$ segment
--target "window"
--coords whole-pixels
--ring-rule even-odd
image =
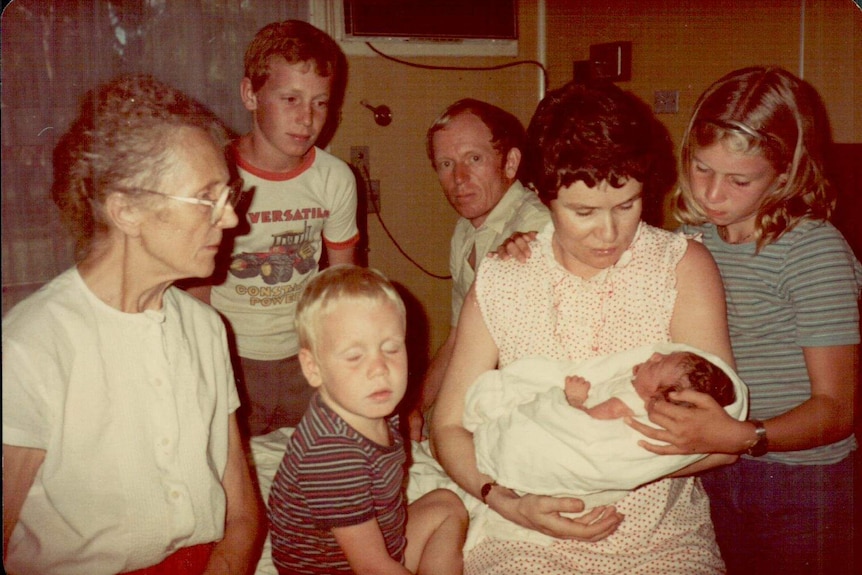
[[[262,0],[15,0],[3,11],[2,154],[2,313],[73,264],[73,243],[61,225],[58,211],[50,197],[53,147],[76,114],[80,95],[100,83],[122,73],[150,73],[203,101],[239,134],[249,129],[249,117],[238,96],[245,49],[257,30],[270,22],[292,18],[307,20],[309,16],[308,0],[289,2]]]
[[[365,42],[371,43],[388,54],[398,56],[516,56],[518,52],[518,4],[515,0],[371,0],[311,0],[311,22],[325,30],[338,40],[346,54],[374,55]]]

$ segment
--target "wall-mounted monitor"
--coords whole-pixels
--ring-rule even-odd
[[[395,55],[505,55],[514,56],[518,54],[518,1],[514,0],[338,0],[329,2],[321,1],[312,5],[312,22],[319,25],[325,21],[325,29],[340,42],[346,54],[372,54],[365,44],[370,43],[384,52]]]

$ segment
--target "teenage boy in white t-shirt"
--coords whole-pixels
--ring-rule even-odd
[[[359,233],[356,223],[357,196],[355,179],[347,164],[314,145],[332,133],[346,86],[346,59],[333,39],[307,22],[292,20],[268,24],[258,32],[245,53],[245,74],[240,87],[243,104],[252,114],[252,130],[232,143],[229,153],[246,188],[255,190],[236,234],[225,281],[210,288],[191,288],[194,293],[211,304],[226,317],[235,336],[239,359],[236,368],[244,396],[245,420],[250,435],[261,435],[282,427],[296,426],[305,411],[311,392],[302,375],[297,356],[300,347],[294,326],[295,306],[305,285],[317,274],[324,248],[329,264],[352,263]]]

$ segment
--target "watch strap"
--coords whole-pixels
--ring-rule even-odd
[[[760,420],[750,419],[749,422],[755,424],[756,441],[749,446],[745,453],[750,456],[755,457],[759,457],[768,452],[768,439],[764,423]]]
[[[487,505],[487,497],[491,491],[494,486],[498,485],[497,481],[492,481],[482,485],[480,492],[482,502]]]

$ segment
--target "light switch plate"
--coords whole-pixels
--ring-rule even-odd
[[[632,69],[632,42],[626,41],[590,45],[590,56],[591,78],[596,79],[604,79],[612,81],[631,81]]]
[[[658,90],[654,92],[654,112],[657,114],[674,114],[679,112],[679,90]]]

